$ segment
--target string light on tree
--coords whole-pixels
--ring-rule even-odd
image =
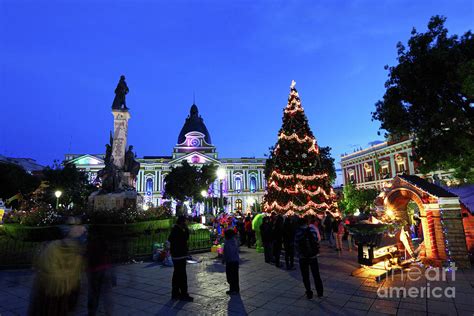
[[[278,139],[270,159],[267,160],[267,180],[269,184],[264,199],[264,210],[268,212],[275,211],[283,215],[290,211],[302,215],[311,210],[316,212],[331,211],[336,209],[335,196],[332,190],[328,174],[328,170],[324,170],[320,161],[319,147],[311,130],[296,88],[296,81],[291,81],[288,102],[283,112],[283,123],[278,135]]]

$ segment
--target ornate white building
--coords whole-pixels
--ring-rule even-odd
[[[407,137],[395,140],[390,139],[386,141],[364,149],[359,150],[353,153],[341,156],[341,163],[343,180],[344,184],[352,183],[358,188],[374,188],[380,190],[387,184],[397,175],[415,175],[426,178],[430,181],[435,182],[440,181],[445,184],[449,185],[453,182],[451,169],[447,171],[439,170],[424,175],[419,172],[417,162],[413,160],[413,140]]]
[[[240,158],[219,158],[216,148],[212,143],[210,135],[198,111],[197,105],[193,104],[179,135],[177,144],[174,148],[171,156],[145,156],[136,160],[140,163],[140,170],[137,177],[136,190],[145,197],[145,202],[160,206],[165,201],[163,198],[166,175],[170,172],[172,167],[179,166],[184,159],[192,165],[201,166],[208,163],[212,163],[225,170],[226,177],[222,182],[223,197],[227,200],[227,211],[245,210],[251,207],[253,203],[262,201],[266,186],[264,175],[265,158],[244,157]],[[65,154],[65,163],[74,163],[76,167],[87,172],[92,183],[96,178],[97,172],[104,167],[104,154],[93,155],[89,154]],[[206,209],[216,208],[220,195],[220,180],[216,180],[209,189]]]

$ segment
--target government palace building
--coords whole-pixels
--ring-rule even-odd
[[[227,202],[226,211],[244,211],[252,207],[255,202],[261,203],[266,186],[264,175],[265,158],[244,157],[240,158],[219,158],[216,147],[212,144],[211,136],[195,104],[193,104],[177,139],[177,143],[170,156],[146,156],[136,159],[140,164],[140,170],[137,176],[136,189],[144,198],[146,204],[152,206],[160,205],[166,200],[163,200],[165,179],[166,175],[170,172],[172,167],[180,166],[183,160],[187,160],[190,164],[198,167],[204,164],[213,164],[225,170],[225,178],[222,182],[222,194]],[[74,163],[77,168],[87,172],[92,183],[96,180],[97,172],[104,167],[104,154],[65,154],[65,163]],[[216,209],[220,194],[220,180],[217,179],[208,190],[208,201],[207,209]],[[205,205],[200,205],[201,213]]]

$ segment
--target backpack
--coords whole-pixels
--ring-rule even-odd
[[[316,239],[314,235],[311,231],[309,227],[308,226],[305,230],[303,237],[299,240],[298,245],[298,249],[301,257],[307,258],[311,258],[315,256],[319,253],[319,243]]]

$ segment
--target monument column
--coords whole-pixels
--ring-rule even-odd
[[[125,155],[127,143],[128,129],[128,121],[131,117],[131,116],[127,109],[113,109],[112,113],[114,117],[114,125],[113,146],[112,151],[113,163],[118,169],[123,169],[125,162]]]

